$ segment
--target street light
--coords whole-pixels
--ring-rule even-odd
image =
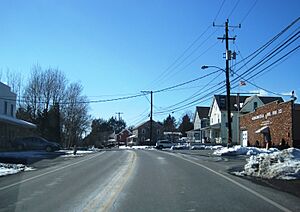
[[[228,134],[227,147],[229,147],[232,143],[232,133],[231,120],[231,116],[230,99],[230,89],[229,72],[229,68],[226,68],[226,70],[217,66],[210,66],[204,65],[200,68],[203,69],[212,68],[216,68],[224,72],[225,72],[226,76],[226,93],[227,99],[226,103],[227,109],[227,120]]]

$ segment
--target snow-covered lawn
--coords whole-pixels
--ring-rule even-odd
[[[245,175],[264,178],[267,179],[283,179],[285,180],[300,179],[300,149],[293,148],[289,148],[281,151],[277,151],[269,154],[265,153],[260,154],[255,156],[254,155],[249,158],[247,163],[244,167],[244,171],[240,172],[235,172],[235,174],[243,176]]]
[[[20,164],[10,164],[0,163],[0,176],[10,175],[11,174],[15,174],[22,171],[29,171],[34,170],[33,168],[25,166],[26,165]]]

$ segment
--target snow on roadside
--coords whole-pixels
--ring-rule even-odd
[[[131,146],[133,147],[127,146],[119,146],[119,149],[124,149],[122,150],[127,149],[133,149],[148,150],[152,150],[155,148],[152,146]]]
[[[0,163],[0,176],[2,176],[14,174],[18,173],[22,171],[29,171],[34,170],[34,168],[28,167],[22,164],[12,164]]]
[[[222,156],[228,156],[245,155],[257,155],[262,153],[266,153],[270,154],[271,153],[276,152],[279,150],[276,148],[264,149],[253,147],[243,147],[239,145],[238,146],[230,147],[231,148],[224,147],[217,149],[213,152],[213,155]]]
[[[252,156],[248,159],[248,163],[244,167],[244,171],[240,172],[235,172],[235,174],[244,176],[245,175],[264,178],[267,179],[283,179],[285,180],[300,179],[300,149],[293,148],[289,148],[281,151],[274,152],[270,154],[263,153],[256,156]]]
[[[74,151],[72,150],[59,150],[59,152],[64,153],[66,153],[60,157],[80,157],[87,154],[91,154],[97,152],[93,150],[77,150],[76,155],[73,154]]]

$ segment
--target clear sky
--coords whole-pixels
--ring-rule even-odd
[[[236,36],[235,43],[230,42],[230,48],[238,53],[235,63],[239,62],[264,44],[294,20],[300,16],[300,0],[294,0],[178,0],[25,0],[0,0],[0,70],[4,71],[8,69],[13,72],[20,72],[24,78],[29,76],[32,66],[37,63],[46,68],[50,66],[62,70],[71,82],[80,82],[84,87],[84,94],[91,100],[102,100],[134,95],[146,91],[155,91],[200,77],[215,71],[215,69],[200,70],[203,64],[225,67],[223,55],[226,44],[216,39],[224,35],[224,28],[212,26],[213,22],[222,26],[228,17],[230,26],[241,24],[242,28],[230,28],[230,36]],[[224,80],[225,75],[221,72],[175,89],[154,94],[154,120],[163,120],[169,113],[179,118],[186,112],[194,112],[196,106],[210,106],[213,95],[205,96],[205,89],[212,91],[220,81]],[[275,93],[287,94],[294,90],[300,94],[300,80],[299,67],[300,63],[299,50],[297,50],[276,66],[262,75],[250,79],[252,83]],[[144,96],[127,100],[90,104],[90,113],[95,118],[109,118],[119,112],[128,125],[133,125],[146,120],[150,110],[149,95],[148,99]],[[231,91],[253,92],[261,89],[248,83],[247,85]],[[278,56],[283,55],[299,45],[298,39]],[[300,23],[296,23],[294,27],[284,35],[283,39],[295,30],[299,30]],[[252,64],[256,63],[273,47],[255,58]],[[242,73],[252,66],[249,64],[237,73]],[[197,97],[191,100],[191,95],[198,93]],[[275,95],[264,91],[264,95]],[[202,88],[210,82],[209,87]],[[215,94],[221,94],[225,89]],[[273,58],[270,63],[277,59]]]

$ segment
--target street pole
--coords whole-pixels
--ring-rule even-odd
[[[150,145],[152,145],[153,135],[153,131],[152,133],[153,129],[153,91],[150,92],[151,96],[151,104],[150,119]]]
[[[124,113],[121,112],[117,112],[116,114],[118,115],[118,121],[120,121],[121,117],[120,115]]]
[[[230,69],[229,62],[233,56],[231,51],[229,49],[229,40],[235,40],[235,37],[231,38],[228,35],[228,29],[229,27],[228,22],[229,24],[228,18],[225,23],[225,37],[219,38],[217,39],[225,40],[226,54],[226,67],[225,71],[226,77],[226,100],[227,118],[228,137],[227,143],[227,147],[231,146],[232,144],[232,127],[231,123],[232,123],[231,113],[230,90],[230,82],[229,75]],[[218,26],[214,24],[213,24],[213,26]],[[240,26],[241,25],[237,26],[240,27]]]
[[[153,91],[140,91],[145,94],[149,94],[150,93],[151,98],[150,103],[151,107],[150,108],[150,127],[149,138],[150,142],[149,140],[149,145],[153,144],[152,143],[153,137],[153,131],[152,133],[153,129]],[[147,100],[149,101],[148,98]]]
[[[228,132],[228,139],[227,146],[230,146],[232,143],[232,135],[231,120],[231,116],[230,99],[230,87],[229,70],[229,61],[230,57],[229,53],[229,49],[228,26],[228,19],[225,23],[225,32],[226,50],[226,86],[227,104],[227,114]]]

